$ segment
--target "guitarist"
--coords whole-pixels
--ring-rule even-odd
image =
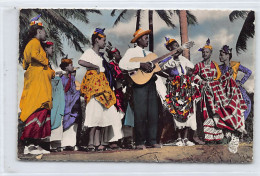
[[[133,87],[134,111],[134,115],[135,117],[134,121],[135,131],[135,135],[136,149],[146,149],[146,146],[157,148],[161,148],[162,146],[156,142],[158,123],[158,107],[156,86],[155,82],[157,78],[154,74],[153,76],[146,84],[140,85],[134,84]],[[127,50],[125,54],[119,63],[119,67],[125,70],[129,70],[140,69],[146,72],[151,72],[153,69],[153,65],[154,64],[150,63],[130,62],[130,59],[136,57],[144,57],[152,52],[150,52],[143,49],[148,46],[149,39],[148,36],[151,32],[151,30],[138,29],[134,34],[134,38],[130,41],[137,44],[136,48],[131,48]]]

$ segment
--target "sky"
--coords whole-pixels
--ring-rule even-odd
[[[239,56],[235,52],[235,47],[237,39],[244,22],[244,19],[238,19],[231,23],[229,20],[229,15],[232,11],[224,10],[226,11],[210,10],[190,10],[191,13],[197,17],[198,25],[193,25],[188,27],[188,39],[195,42],[195,46],[190,49],[190,55],[191,61],[194,65],[202,60],[201,53],[197,50],[204,46],[208,38],[209,38],[213,47],[213,52],[211,59],[220,64],[219,59],[219,51],[224,44],[229,45],[233,50],[233,61],[239,61],[244,66],[248,68],[253,72],[250,78],[244,85],[248,92],[254,92],[255,64],[255,39],[249,39],[247,43],[247,52],[242,52]],[[89,24],[84,24],[79,21],[69,19],[75,26],[79,28],[86,37],[90,39],[93,32],[96,27],[105,28],[105,33],[107,36],[107,41],[109,41],[120,50],[122,57],[128,48],[134,45],[130,43],[136,28],[136,10],[128,10],[123,20],[115,26],[114,25],[117,16],[122,10],[117,11],[114,17],[110,16],[111,10],[101,10],[102,15],[94,14],[88,14]],[[173,38],[180,42],[180,30],[178,15],[173,15],[172,20],[176,27],[173,29],[165,24],[155,12],[153,15],[154,23],[154,52],[159,56],[166,54],[168,52],[164,45],[165,41],[164,37],[168,37]],[[74,66],[78,66],[78,60],[82,54],[71,47],[67,40],[63,40],[64,53],[68,53],[68,58],[73,58],[73,62]],[[18,101],[19,103],[23,87],[23,75],[25,71],[22,69],[21,65],[18,65]],[[148,11],[144,10],[141,14],[141,28],[148,29]],[[77,71],[76,80],[81,82],[86,71],[86,68],[79,67],[81,68]],[[241,79],[243,77],[243,73],[239,73],[237,79]],[[84,51],[92,46],[86,45],[87,46],[82,46]],[[58,63],[60,63],[60,58],[58,58]]]

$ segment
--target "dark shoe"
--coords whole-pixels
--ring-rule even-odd
[[[136,148],[138,150],[146,150],[146,146],[144,145],[137,145]]]
[[[83,151],[87,152],[88,150],[89,149],[85,146],[80,146],[79,148],[78,146],[78,151]]]
[[[71,146],[67,146],[62,150],[67,151],[74,151],[75,148]]]

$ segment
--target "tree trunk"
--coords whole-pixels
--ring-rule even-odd
[[[188,30],[187,15],[186,10],[180,10],[179,20],[180,26],[181,43],[182,44],[186,42],[188,42]],[[186,48],[183,52],[183,56],[190,60],[190,51],[187,49]]]
[[[140,18],[141,10],[137,10],[136,17],[137,15],[136,28],[136,32],[140,27]]]
[[[148,14],[149,22],[149,30],[151,30],[151,34],[149,36],[149,51],[153,52],[154,48],[154,44],[153,31],[153,10],[149,10]]]

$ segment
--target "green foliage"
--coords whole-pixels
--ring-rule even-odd
[[[238,55],[239,53],[240,55],[241,51],[246,51],[247,49],[247,41],[249,38],[253,38],[255,34],[255,27],[254,23],[255,19],[255,15],[254,11],[232,11],[229,16],[230,21],[233,22],[234,22],[234,20],[241,18],[245,20],[242,28],[239,35],[236,45],[236,51]]]
[[[63,50],[62,38],[65,37],[75,50],[83,53],[82,46],[90,43],[89,39],[74,25],[69,20],[78,20],[88,25],[89,21],[87,17],[88,13],[92,13],[101,14],[100,10],[95,10],[73,9],[22,9],[20,12],[20,22],[19,45],[19,61],[21,64],[23,57],[23,52],[25,47],[28,42],[28,31],[29,27],[30,19],[39,14],[42,14],[40,19],[43,23],[49,40],[53,42],[55,46],[54,57],[52,58],[55,65],[57,65],[57,56],[64,56],[65,54]]]

